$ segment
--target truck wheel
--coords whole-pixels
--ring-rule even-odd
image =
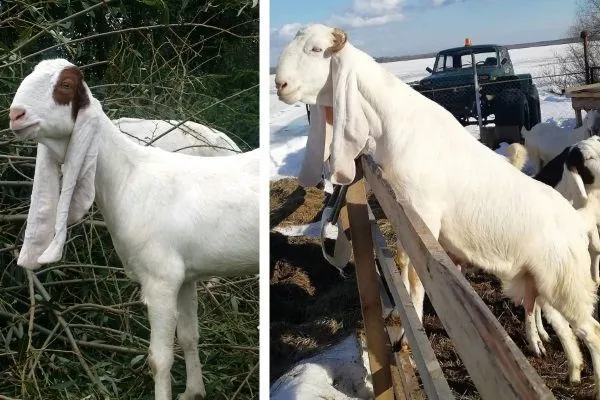
[[[539,96],[537,88],[534,86],[532,91],[527,95],[527,99],[529,110],[529,123],[525,125],[529,131],[532,127],[541,122],[541,112]]]
[[[520,131],[522,126],[526,126],[529,122],[530,109],[527,99],[524,93],[518,89],[506,89],[501,92],[492,100],[491,105],[492,110],[489,110],[495,114],[495,124],[501,126],[511,125],[518,126]]]

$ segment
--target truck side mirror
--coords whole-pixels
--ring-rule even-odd
[[[503,58],[501,61],[501,65],[504,66],[508,61],[508,59],[507,58]]]
[[[433,71],[430,67],[426,67],[426,71],[430,73],[434,72]]]

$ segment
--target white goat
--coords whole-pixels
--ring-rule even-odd
[[[600,111],[596,110],[590,110],[586,114],[581,126],[570,132],[550,122],[538,123],[528,131],[524,126],[521,132],[532,164],[535,169],[535,173],[539,172],[543,166],[559,154],[566,148],[592,135],[597,135],[600,131]]]
[[[597,135],[591,137],[566,148],[549,162],[535,175],[534,179],[553,187],[575,207],[583,217],[588,227],[588,235],[590,239],[590,255],[592,259],[591,269],[592,277],[596,284],[600,283],[599,271],[600,251],[600,238],[598,234],[598,227],[600,227],[600,200],[598,199],[600,187],[600,170],[594,167],[594,159],[600,158],[600,139]],[[542,343],[550,339],[542,324],[540,308],[536,305],[534,309],[535,318],[526,313],[525,318],[526,333],[529,349],[538,356],[545,355],[546,351]],[[568,355],[575,353],[575,358],[582,359],[575,339],[570,331],[563,326],[556,329],[555,325],[555,330]],[[523,150],[523,146],[519,145]]]
[[[197,295],[195,281],[215,276],[236,276],[258,273],[259,233],[258,207],[259,179],[259,150],[237,155],[209,158],[170,153],[156,148],[140,146],[125,137],[104,113],[99,102],[93,97],[79,69],[64,59],[41,61],[19,86],[10,109],[10,127],[20,139],[34,139],[44,145],[63,166],[63,181],[58,206],[54,239],[37,262],[54,261],[61,257],[62,249],[58,244],[65,240],[67,219],[62,206],[69,205],[75,180],[67,168],[78,155],[71,148],[84,137],[98,140],[92,191],[95,187],[95,199],[104,217],[116,250],[128,275],[140,283],[151,326],[149,360],[155,382],[155,399],[171,400],[170,370],[173,362],[173,343],[175,332],[185,357],[187,380],[182,399],[204,398],[205,391],[198,351]],[[34,260],[28,268],[40,267]]]
[[[333,108],[333,131],[328,151],[332,182],[336,184],[350,184],[355,176],[355,158],[363,153],[372,155],[397,196],[404,199],[414,208],[443,247],[452,254],[499,277],[507,295],[525,304],[527,312],[531,314],[536,297],[543,308],[555,311],[556,318],[566,318],[589,349],[592,356],[596,385],[600,384],[600,324],[592,316],[596,299],[595,284],[591,278],[587,228],[579,213],[555,190],[523,174],[470,135],[447,110],[413,90],[363,52],[348,43],[344,32],[321,25],[311,25],[300,30],[281,55],[275,81],[280,100],[290,104],[300,101]],[[409,272],[402,274],[418,313],[422,319],[424,291],[421,282],[408,283]],[[571,381],[579,381],[582,362],[569,364]],[[328,139],[314,138],[326,144]]]
[[[217,130],[192,121],[188,121],[180,125],[180,121],[151,120],[134,118],[121,118],[112,121],[121,131],[137,143],[144,145],[150,144],[168,151],[200,156],[232,155],[241,152],[240,148],[224,133]]]

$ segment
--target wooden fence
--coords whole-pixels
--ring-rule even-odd
[[[479,393],[483,399],[550,399],[554,396],[490,311],[456,267],[412,207],[396,197],[388,184],[382,178],[379,168],[369,156],[363,156],[357,162],[357,179],[348,189],[346,200],[347,213],[341,212],[344,224],[349,223],[371,370],[376,399],[422,399],[425,394],[428,399],[450,399],[454,398],[416,313],[396,265],[367,203],[365,181],[368,183],[417,272],[429,298]],[[397,329],[385,326],[384,319],[393,309],[399,315],[422,383],[422,392],[412,372],[406,352],[396,351],[399,338]]]

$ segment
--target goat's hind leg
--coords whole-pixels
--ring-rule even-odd
[[[569,381],[572,383],[579,383],[581,378],[581,371],[583,367],[583,357],[573,331],[564,317],[555,309],[546,302],[540,302],[546,318],[554,329],[561,343],[567,357],[569,369]]]
[[[584,322],[578,323],[577,322],[573,323],[574,330],[579,338],[583,340],[590,352],[593,365],[593,369],[595,385],[595,393],[594,397],[596,400],[600,400],[600,393],[599,389],[600,381],[600,324],[590,315]]]
[[[198,302],[195,282],[184,282],[181,287],[177,299],[178,316],[177,323],[177,340],[183,351],[186,365],[186,387],[185,391],[180,398],[180,400],[199,400],[204,399],[206,395],[202,372],[202,367],[199,359],[198,346],[199,335],[198,330],[198,318],[197,314]]]

